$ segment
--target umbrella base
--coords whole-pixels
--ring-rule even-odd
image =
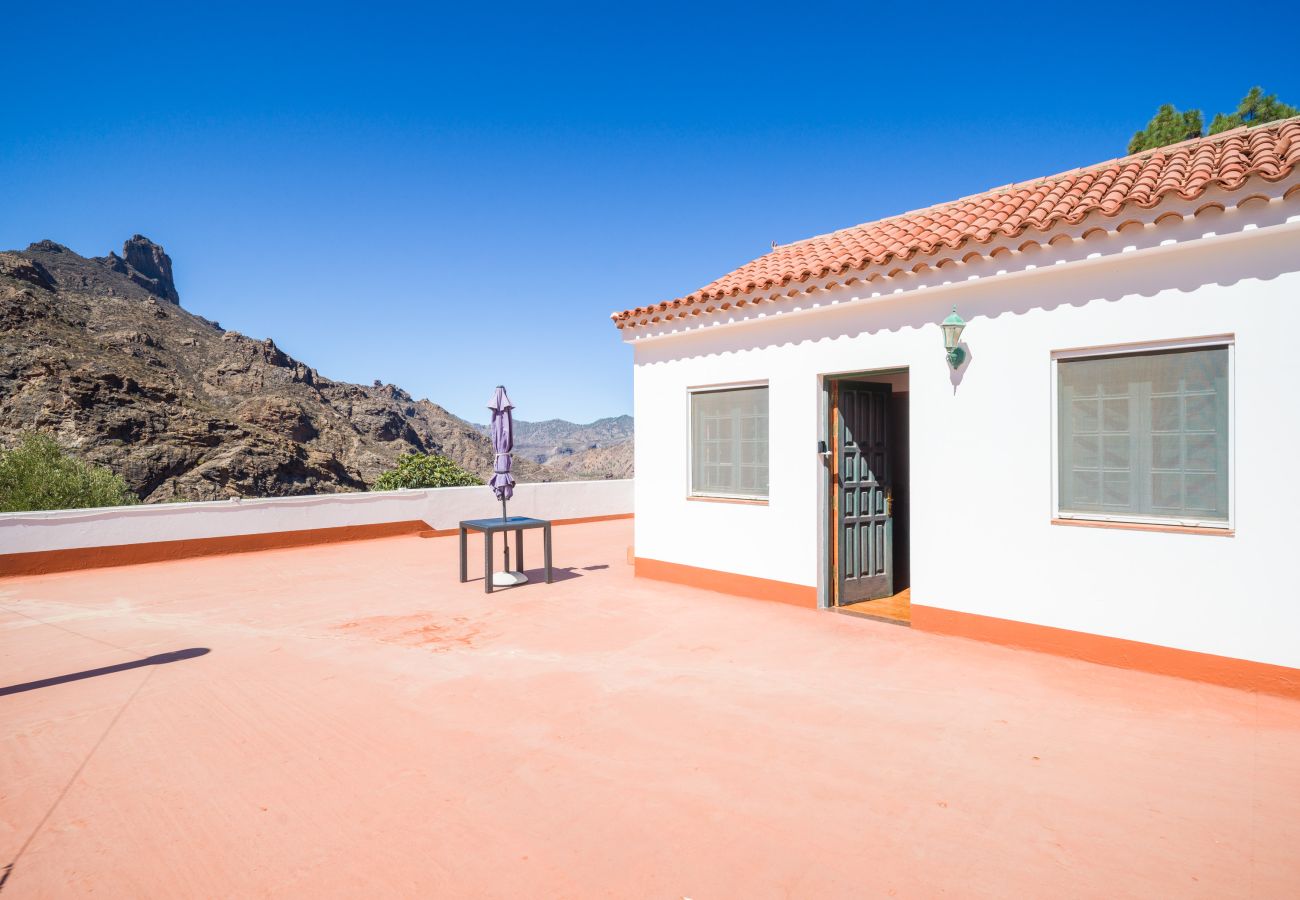
[[[494,572],[492,578],[492,583],[494,587],[506,587],[520,585],[528,582],[528,577],[522,573],[501,571],[502,572]]]

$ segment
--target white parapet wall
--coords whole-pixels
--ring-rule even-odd
[[[106,547],[186,540],[198,540],[423,521],[433,530],[455,529],[461,520],[501,515],[501,505],[486,486],[288,497],[0,514],[0,555]],[[508,506],[509,515],[564,520],[625,516],[633,513],[633,480],[604,480],[519,484]]]

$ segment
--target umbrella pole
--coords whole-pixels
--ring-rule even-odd
[[[510,572],[509,557],[508,532],[503,532],[503,571]],[[502,502],[502,518],[504,524],[508,519],[506,512],[506,501],[503,497]]]

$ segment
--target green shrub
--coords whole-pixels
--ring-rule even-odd
[[[451,460],[441,455],[405,454],[399,458],[396,468],[382,474],[375,482],[372,489],[377,491],[424,488],[479,485],[484,483],[471,473],[463,469]]]
[[[139,499],[127,486],[123,479],[106,468],[94,466],[64,453],[56,441],[45,434],[29,433],[24,436],[15,448],[0,451],[0,512],[8,512],[130,505],[139,503]]]

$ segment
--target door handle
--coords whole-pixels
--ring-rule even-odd
[[[892,512],[893,496],[892,487],[886,491],[885,506],[885,516],[888,518],[892,518]]]

